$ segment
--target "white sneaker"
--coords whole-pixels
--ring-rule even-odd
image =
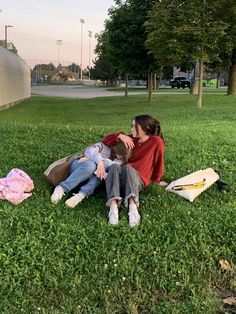
[[[57,185],[52,195],[51,196],[51,202],[55,204],[56,204],[61,200],[65,193],[62,187],[58,185],[58,187]]]
[[[74,196],[73,196],[66,201],[65,204],[67,207],[72,208],[76,207],[85,197],[86,196],[81,193],[76,193],[78,194],[74,194]]]
[[[109,217],[109,224],[113,225],[117,225],[118,223],[119,218],[118,215],[118,208],[113,208],[111,209],[110,209],[108,217]]]
[[[138,212],[138,210],[130,210],[128,216],[129,214],[129,226],[132,227],[133,227],[139,224],[140,222],[140,216]]]

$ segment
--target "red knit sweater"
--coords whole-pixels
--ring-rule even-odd
[[[128,162],[128,164],[137,170],[145,186],[149,186],[151,180],[152,181],[158,184],[160,181],[164,173],[164,142],[160,136],[150,136],[145,142],[139,143],[138,138],[134,138],[129,135],[132,138],[135,145],[132,155]],[[114,134],[110,134],[105,137],[102,142],[106,145],[110,147],[114,145],[120,141],[118,137],[119,134],[123,134],[123,132],[119,132]]]

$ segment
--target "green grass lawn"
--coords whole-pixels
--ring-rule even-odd
[[[180,88],[181,89],[167,87],[163,87],[161,86],[158,91],[153,91],[153,94],[161,93],[165,92],[172,93],[189,93],[189,89],[187,88],[184,89]],[[222,87],[218,88],[212,87],[203,87],[203,93],[206,94],[210,93],[217,94],[227,94],[227,87]],[[148,93],[148,92],[147,88],[143,87],[129,87],[128,90],[128,92],[135,92],[144,93]],[[112,88],[107,88],[108,91],[112,91],[125,92],[125,88],[123,87],[110,87]]]
[[[36,96],[14,107],[0,113],[0,177],[5,177],[12,167],[21,168],[29,174],[35,185],[32,197],[16,207],[5,201],[0,201],[0,313],[118,313],[146,314],[153,313],[235,313],[235,307],[223,308],[223,297],[236,296],[236,240],[236,200],[235,196],[236,158],[236,98],[223,95],[204,95],[202,110],[196,110],[194,97],[190,95],[156,95],[152,104],[148,104],[144,95],[130,97],[110,97],[86,100],[40,97]],[[67,209],[62,201],[58,206],[50,203],[51,187],[41,179],[42,173],[49,164],[60,157],[73,153],[100,139],[107,133],[120,130],[129,131],[132,117],[146,112],[161,119],[166,142],[164,180],[169,181],[200,169],[211,167],[219,171],[223,179],[231,185],[230,193],[219,192],[215,184],[191,203],[157,186],[152,185],[141,193],[140,200],[141,225],[133,230],[128,227],[127,213],[122,208],[119,226],[113,227],[108,224],[104,188],[99,188],[95,195],[84,201],[76,209]],[[222,272],[218,265],[220,259],[226,259],[233,266],[229,272]]]

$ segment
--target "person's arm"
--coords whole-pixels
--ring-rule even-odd
[[[125,134],[122,132],[116,132],[118,133],[114,133],[106,135],[103,139],[102,142],[103,143],[109,147],[111,148],[113,146],[120,142],[120,139],[117,137],[121,134]]]
[[[105,170],[105,168],[104,161],[102,160],[100,160],[97,165],[97,168],[95,172],[96,176],[101,180],[105,179],[107,174]]]
[[[124,142],[124,143],[126,147],[126,148],[131,149],[133,149],[135,145],[134,146],[133,137],[130,135],[121,134],[117,137],[123,142]]]
[[[87,148],[84,153],[85,157],[89,158],[91,160],[97,164],[97,168],[95,173],[97,177],[101,180],[105,179],[107,174],[106,173],[105,169],[104,160],[109,160],[103,156],[105,155],[109,156],[110,154],[110,148],[105,146],[103,143],[100,142],[95,144],[94,145]]]
[[[110,159],[107,158],[105,159],[98,164],[97,169],[95,172],[95,174],[100,180],[101,178],[101,180],[106,178],[109,167],[113,164],[113,161]],[[103,167],[104,164],[104,169]]]
[[[101,143],[97,143],[87,148],[84,153],[85,157],[86,157],[90,160],[91,160],[97,164],[104,159],[101,154],[100,152],[101,152],[103,148],[103,144]]]
[[[163,178],[164,172],[164,144],[162,140],[160,139],[159,145],[156,147],[154,161],[154,166],[151,179],[153,182],[159,185],[163,185],[164,181],[161,181],[162,176]]]
[[[102,141],[103,143],[109,147],[111,147],[115,145],[121,141],[124,142],[125,146],[128,148],[134,148],[134,144],[133,141],[132,136],[126,135],[122,132],[116,132],[118,133],[108,134]]]

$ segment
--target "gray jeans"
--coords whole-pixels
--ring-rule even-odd
[[[120,204],[122,200],[122,195],[124,198],[124,203],[127,208],[128,206],[128,199],[132,196],[138,208],[139,206],[139,193],[142,189],[144,185],[140,177],[138,172],[132,167],[128,165],[122,165],[114,164],[110,166],[109,171],[107,177],[105,181],[106,183],[106,188],[107,196],[108,200],[106,204],[109,208],[112,200],[118,200],[119,204]]]

